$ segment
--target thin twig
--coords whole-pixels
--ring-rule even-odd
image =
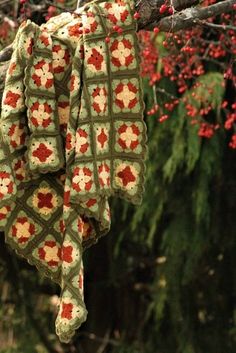
[[[157,86],[155,87],[156,89],[156,91],[165,95],[174,100],[176,99],[180,99],[178,97],[171,94],[164,90],[164,89]]]
[[[100,347],[98,348],[97,353],[104,353],[105,350],[108,344],[109,344],[110,330],[107,330],[106,335],[105,333],[104,339]]]
[[[83,336],[89,338],[91,340],[102,343],[104,342],[104,338],[98,336],[93,333],[83,331],[79,331],[81,332],[78,332],[78,336]],[[114,346],[119,346],[122,344],[118,341],[113,339],[107,339],[107,343],[108,343]]]
[[[196,20],[197,22],[197,24],[209,27],[215,29],[223,31],[227,30],[231,30],[236,31],[236,27],[235,26],[227,25],[221,25],[208,22],[201,20]]]

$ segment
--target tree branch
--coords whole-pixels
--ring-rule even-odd
[[[12,54],[13,48],[12,50],[12,45],[10,45],[6,47],[1,51],[0,52],[0,62],[4,62],[10,60]]]
[[[161,31],[168,32],[176,32],[180,30],[186,29],[198,25],[197,21],[202,20],[218,15],[222,13],[226,13],[232,11],[233,11],[233,5],[236,1],[234,0],[226,0],[207,7],[197,8],[196,7],[188,8],[180,12],[178,12],[171,16],[166,17],[160,20],[154,21],[150,24],[147,20],[147,26],[144,22],[144,28],[151,31],[154,27],[158,27]],[[142,13],[140,13],[141,17],[142,19]]]
[[[212,28],[214,29],[223,31],[232,30],[236,32],[236,26],[227,25],[223,25],[217,24],[212,23],[201,20],[197,20],[197,24]]]

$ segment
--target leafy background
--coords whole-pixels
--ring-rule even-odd
[[[122,200],[111,199],[112,213],[112,228],[109,234],[85,253],[85,295],[87,308],[89,313],[87,321],[81,328],[70,345],[60,344],[55,334],[54,323],[57,312],[56,305],[60,289],[48,280],[41,277],[35,269],[19,258],[4,243],[4,237],[1,233],[0,259],[0,353],[58,353],[62,352],[95,353],[230,353],[236,352],[236,269],[235,256],[236,245],[235,236],[236,232],[235,211],[236,189],[235,178],[236,172],[235,151],[228,148],[229,136],[222,129],[210,139],[200,139],[197,133],[198,127],[186,119],[186,108],[182,98],[168,120],[160,125],[146,114],[145,119],[148,129],[148,152],[145,195],[141,206],[135,207]],[[200,83],[197,93],[201,100],[193,98],[191,86],[182,96],[196,108],[205,103],[213,106],[211,113],[216,122],[222,118],[218,110],[224,100],[232,99],[232,86],[222,86],[223,73],[210,64],[205,69],[206,73],[197,79]],[[11,43],[20,21],[19,2],[2,0],[0,35],[0,49]],[[153,90],[148,78],[143,78],[146,112],[153,107]],[[40,24],[50,12],[56,14],[62,10],[48,9],[43,13],[37,10],[29,15],[36,22]],[[164,77],[158,86],[177,96],[176,86]],[[60,0],[53,3],[73,10],[77,2]],[[157,94],[156,103],[163,106],[165,102],[165,96]],[[30,1],[34,5],[41,5],[39,1]]]

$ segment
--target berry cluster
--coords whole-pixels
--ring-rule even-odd
[[[159,10],[160,14],[164,14],[169,13],[167,14],[172,15],[174,13],[174,9],[172,5],[170,5],[168,1],[165,1],[165,3],[161,5],[160,9]]]
[[[210,138],[214,136],[218,129],[225,129],[232,138],[228,145],[232,148],[236,148],[236,136],[234,132],[236,127],[236,105],[235,101],[236,89],[236,68],[235,64],[236,44],[236,31],[232,28],[236,27],[235,3],[231,13],[222,14],[216,18],[206,20],[211,23],[216,23],[226,27],[221,29],[204,26],[197,26],[189,30],[183,30],[176,33],[163,34],[157,27],[152,33],[141,31],[139,34],[142,53],[142,75],[148,78],[155,94],[153,106],[147,114],[156,118],[158,122],[166,121],[173,113],[178,104],[183,102],[186,112],[186,117],[191,125],[199,125],[198,134],[202,138]],[[225,93],[224,102],[217,108],[210,98],[214,96],[218,89],[223,89]],[[204,78],[210,73],[220,73],[222,78],[213,85],[209,82],[205,82]],[[208,6],[216,2],[216,0],[204,0],[202,6]],[[160,14],[169,11],[166,2],[160,9]],[[171,89],[160,89],[162,82],[169,82],[164,86]],[[174,97],[172,92],[176,92]]]

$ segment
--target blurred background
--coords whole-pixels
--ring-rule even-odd
[[[149,154],[147,159],[146,188],[142,205],[135,207],[122,200],[110,200],[112,211],[112,227],[109,234],[85,252],[85,300],[89,314],[88,318],[69,345],[60,344],[55,334],[54,324],[57,312],[57,301],[60,291],[58,286],[40,276],[36,269],[20,258],[5,245],[3,233],[0,238],[0,353],[236,353],[236,185],[235,181],[236,169],[235,157],[236,149],[236,76],[235,62],[236,52],[236,11],[232,7],[232,12],[209,19],[210,24],[226,25],[225,29],[203,24],[191,30],[180,31],[174,34],[143,31],[139,32],[145,105],[145,120],[147,125]],[[19,25],[26,16],[39,25],[63,11],[76,9],[76,0],[35,1],[0,0],[0,51],[11,43]],[[3,87],[6,62],[0,62],[0,92]],[[218,1],[212,0],[203,0],[199,6],[206,6]]]

